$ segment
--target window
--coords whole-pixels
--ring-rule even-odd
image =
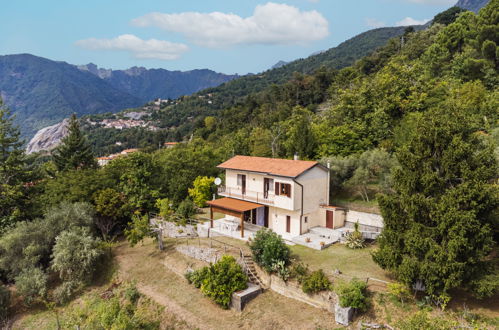
[[[304,223],[308,223],[308,218],[306,215],[304,218]]]
[[[241,174],[237,174],[237,184],[238,186],[242,186],[243,176],[245,176]]]
[[[291,197],[291,184],[276,182],[275,185],[275,195],[280,195],[284,196]]]

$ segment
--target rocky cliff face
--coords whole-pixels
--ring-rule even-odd
[[[59,123],[42,129],[38,131],[28,144],[26,150],[27,154],[43,151],[49,151],[55,148],[60,142],[63,137],[67,135],[69,123],[69,119],[65,119]]]
[[[477,12],[489,2],[489,0],[459,0],[456,4],[455,6],[465,9],[470,11]]]

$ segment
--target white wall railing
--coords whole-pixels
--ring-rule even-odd
[[[222,196],[235,198],[243,200],[250,201],[258,203],[273,205],[274,203],[274,199],[275,195],[271,192],[266,193],[262,192],[257,192],[246,189],[243,194],[241,187],[232,187],[218,186],[218,194]]]

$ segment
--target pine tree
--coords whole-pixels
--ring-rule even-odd
[[[92,168],[96,167],[96,162],[91,148],[81,131],[76,115],[74,113],[70,119],[68,131],[68,135],[62,139],[61,143],[55,150],[52,155],[56,166],[59,171],[62,171],[74,169],[79,169]]]
[[[13,119],[8,109],[3,107],[2,99],[0,97],[0,230],[14,223],[22,218],[22,212],[26,196],[23,184],[27,176],[25,156],[24,152],[22,148],[23,143],[20,139],[20,133],[18,128],[13,125]]]
[[[452,288],[469,286],[490,272],[488,256],[495,245],[493,228],[497,220],[496,210],[499,205],[499,188],[494,182],[497,178],[497,166],[492,147],[485,137],[470,124],[470,118],[462,111],[440,109],[426,112],[418,123],[411,140],[397,151],[397,157],[401,167],[394,171],[394,194],[380,196],[379,201],[385,225],[384,231],[379,239],[379,250],[374,253],[373,258],[382,267],[391,271],[405,284],[411,285],[420,280],[425,284],[427,293],[445,305],[450,297],[448,293]]]

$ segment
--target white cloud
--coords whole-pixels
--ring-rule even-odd
[[[196,44],[207,47],[224,47],[239,44],[299,44],[322,39],[328,35],[328,22],[318,11],[301,11],[295,7],[284,4],[269,3],[256,6],[252,16],[246,18],[230,13],[214,12],[210,13],[188,12],[169,14],[153,12],[132,20],[133,25],[141,27],[154,26],[168,31],[180,33]]]
[[[413,18],[409,17],[407,17],[395,23],[395,26],[402,26],[419,25],[423,25],[427,23],[430,19],[417,20]]]
[[[101,39],[91,38],[77,41],[75,44],[83,48],[93,50],[109,50],[126,51],[131,52],[134,57],[140,59],[149,59],[172,60],[178,59],[181,55],[189,49],[187,45],[179,43],[174,43],[155,39],[143,40],[131,34],[124,34],[112,39]]]
[[[378,28],[386,26],[386,23],[382,21],[378,20],[374,18],[366,18],[366,20],[365,21],[367,26],[371,28]]]

